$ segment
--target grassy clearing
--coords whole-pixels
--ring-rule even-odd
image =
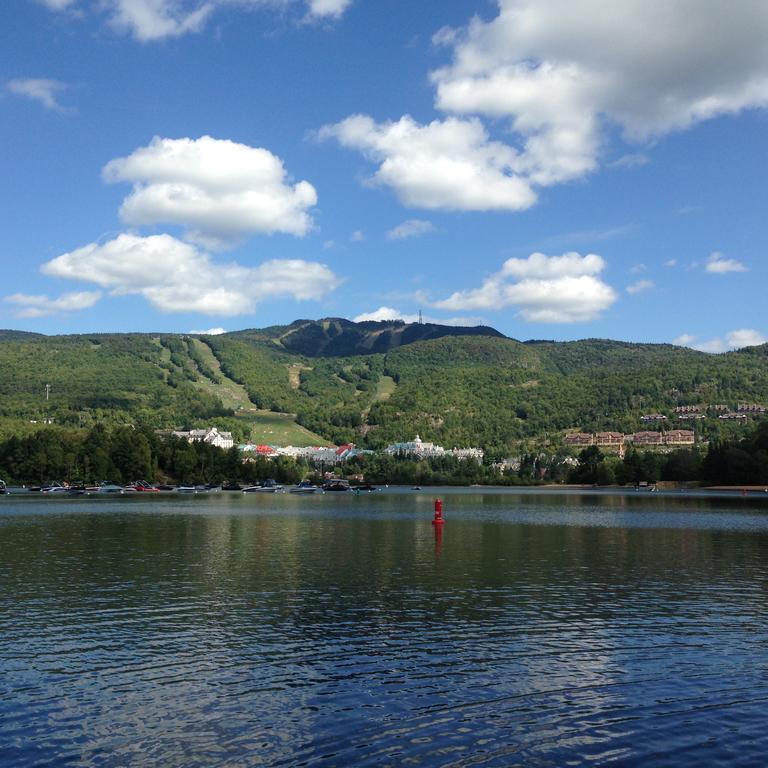
[[[195,338],[190,338],[189,343],[193,345],[207,365],[219,376],[221,383],[217,384],[201,375],[194,385],[218,397],[221,401],[224,407],[235,410],[244,409],[250,409],[254,407],[244,387],[226,376],[221,369],[220,363],[206,344]]]
[[[219,397],[225,407],[233,409],[237,418],[247,423],[247,432],[252,443],[282,446],[292,445],[297,446],[324,445],[329,441],[296,424],[294,415],[277,413],[257,409],[250,400],[244,387],[226,376],[221,369],[220,363],[207,345],[197,339],[190,339],[205,362],[219,377],[221,383],[217,384],[202,376],[195,382],[196,386]],[[295,375],[297,379],[302,366],[295,366]]]
[[[292,415],[275,413],[270,411],[252,409],[245,411],[239,411],[236,417],[250,423],[250,439],[252,443],[282,446],[292,445],[299,446],[327,445],[329,441],[297,424]]]
[[[382,375],[378,380],[376,392],[374,397],[375,401],[385,401],[389,399],[396,389],[397,385],[393,378]]]

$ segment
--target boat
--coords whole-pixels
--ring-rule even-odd
[[[289,493],[296,494],[311,494],[324,491],[318,486],[314,485],[308,480],[304,480],[289,489]]]
[[[53,495],[67,492],[67,486],[57,481],[47,483],[40,488],[40,493],[47,495]]]
[[[370,484],[361,484],[352,488],[353,491],[358,492],[372,492],[378,489],[377,487]]]
[[[325,483],[322,487],[324,491],[335,492],[346,492],[352,490],[349,481],[342,479],[333,479]]]
[[[139,480],[129,485],[126,489],[131,489],[138,492],[149,493],[156,493],[160,490],[146,481]]]
[[[243,493],[273,493],[284,490],[282,485],[278,484],[274,479],[268,479],[259,484],[243,488]]]
[[[86,489],[88,493],[111,494],[123,494],[124,490],[122,486],[110,481],[104,480],[96,486],[92,487]]]
[[[197,491],[196,486],[192,484],[180,484],[176,489],[178,493],[196,493]]]
[[[8,492],[6,482],[0,479],[0,495],[7,494]]]
[[[239,483],[235,482],[226,482],[221,485],[221,491],[242,491],[243,487]]]

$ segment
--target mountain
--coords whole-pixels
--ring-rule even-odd
[[[497,338],[505,338],[501,333],[487,326],[458,327],[424,323],[407,324],[402,321],[372,321],[357,323],[341,318],[329,318],[320,320],[298,320],[287,326],[275,326],[261,330],[248,330],[231,333],[229,337],[256,343],[269,340],[276,347],[289,352],[310,357],[326,356],[337,357],[383,353],[407,344],[450,336],[489,336]]]
[[[718,419],[714,405],[735,409],[739,403],[768,404],[768,345],[715,355],[663,344],[640,344],[593,339],[571,342],[538,341],[522,342],[505,337],[493,329],[385,322],[354,323],[337,317],[212,336],[165,334],[101,334],[49,337],[10,331],[0,332],[0,435],[40,429],[40,422],[52,419],[58,428],[79,428],[98,422],[117,424],[142,422],[158,428],[201,426],[212,423],[258,442],[301,444],[350,441],[374,449],[417,434],[447,447],[478,445],[499,456],[525,445],[559,445],[566,431],[635,431],[649,427],[639,417],[657,412],[669,416],[666,426],[689,427],[691,423],[676,420],[675,407],[699,404],[707,417],[695,423],[697,431],[707,439],[738,434],[745,426]]]

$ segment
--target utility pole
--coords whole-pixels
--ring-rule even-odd
[[[49,400],[49,396],[51,387],[50,384],[46,384],[45,386],[46,394],[46,402],[50,401]]]

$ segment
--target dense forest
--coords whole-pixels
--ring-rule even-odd
[[[753,423],[719,419],[723,408],[734,411],[742,403],[768,405],[768,344],[714,356],[680,347],[596,340],[572,342],[518,342],[488,328],[477,329],[392,322],[355,324],[338,318],[213,336],[161,334],[103,334],[52,337],[8,331],[0,333],[0,439],[31,434],[52,425],[87,430],[99,424],[109,427],[187,428],[214,425],[233,432],[237,442],[248,439],[265,412],[281,414],[328,443],[353,442],[364,448],[378,449],[419,434],[423,440],[449,447],[481,447],[491,460],[558,448],[568,431],[617,431],[629,433],[644,429],[696,428],[697,443],[739,440]],[[698,405],[702,419],[682,422],[675,408]],[[668,421],[648,427],[640,418],[649,412],[664,415]]]

